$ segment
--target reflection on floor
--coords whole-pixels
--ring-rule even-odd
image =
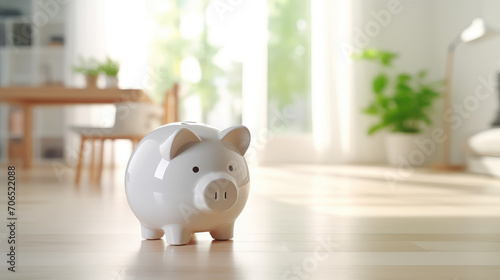
[[[84,180],[82,186],[74,187],[72,173],[66,173],[59,177],[51,168],[37,168],[29,172],[18,171],[18,192],[17,273],[8,272],[5,260],[7,226],[0,227],[2,259],[0,279],[350,279],[438,279],[442,280],[485,279],[500,279],[500,180],[491,178],[460,173],[435,173],[430,171],[395,170],[383,167],[341,166],[295,166],[251,167],[251,195],[245,210],[237,221],[234,241],[214,242],[207,233],[196,233],[187,246],[169,246],[163,241],[142,241],[139,224],[127,205],[123,184],[123,168],[113,171],[105,170],[101,186],[89,184]],[[6,192],[0,196],[2,221],[6,221]],[[3,165],[0,169],[5,175],[7,169]]]

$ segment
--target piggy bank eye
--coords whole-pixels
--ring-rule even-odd
[[[231,165],[229,165],[229,171],[233,171],[233,166]]]
[[[199,172],[199,168],[196,166],[195,165],[192,169],[192,170],[194,173],[198,173]]]

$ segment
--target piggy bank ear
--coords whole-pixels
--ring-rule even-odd
[[[244,126],[234,126],[223,130],[218,133],[219,139],[223,142],[227,142],[233,144],[237,149],[241,155],[244,155],[248,148],[249,147],[251,138],[249,130]]]
[[[187,148],[187,144],[201,142],[201,140],[195,133],[188,129],[183,128],[176,131],[169,137],[165,141],[165,142],[160,145],[160,152],[163,158],[167,160],[170,160],[174,158]]]

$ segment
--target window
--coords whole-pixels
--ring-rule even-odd
[[[311,86],[310,74],[311,70],[310,37],[310,1],[282,0],[268,0],[269,13],[268,26],[269,30],[268,53],[268,128],[273,129],[279,122],[282,129],[273,132],[311,132],[311,96],[310,92]]]
[[[182,85],[180,100],[181,118],[190,120],[206,122],[221,127],[241,123],[241,105],[242,73],[241,54],[236,47],[236,41],[226,26],[218,24],[209,18],[210,14],[205,12],[210,2],[193,0],[181,1],[155,1],[151,0],[149,9],[154,23],[154,38],[150,60],[153,78],[152,94],[160,100],[164,93],[173,83],[180,81]]]

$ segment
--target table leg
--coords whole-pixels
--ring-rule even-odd
[[[23,163],[25,169],[29,169],[32,167],[33,153],[33,107],[29,104],[24,104],[24,137],[23,146],[24,154]]]
[[[91,147],[91,151],[90,168],[89,166],[90,172],[90,181],[93,182],[95,181],[95,159],[96,147],[95,142],[96,142],[95,138],[90,138]]]
[[[86,137],[85,138],[82,134],[81,139],[80,148],[78,158],[77,168],[76,172],[75,181],[75,185],[78,185],[80,181],[81,174],[83,166],[84,146],[85,145]]]
[[[97,177],[97,183],[100,183],[101,181],[103,165],[103,161],[104,149],[105,141],[104,137],[101,141],[100,151],[98,164]]]

